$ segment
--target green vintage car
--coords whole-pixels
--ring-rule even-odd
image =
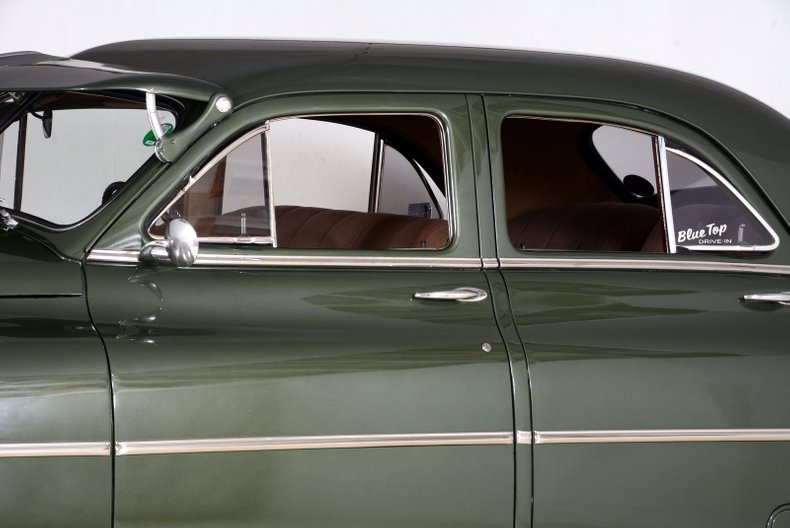
[[[12,527],[536,527],[789,527],[790,508],[790,122],[766,106],[724,86],[677,72],[619,61],[544,53],[383,44],[161,39],[107,45],[64,58],[28,52],[0,56],[0,525]]]

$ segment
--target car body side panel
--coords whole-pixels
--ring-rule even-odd
[[[111,411],[109,380],[104,349],[88,318],[79,264],[61,260],[39,243],[16,232],[0,235],[0,390],[0,524],[18,527],[110,527],[112,506]]]
[[[82,295],[82,277],[79,263],[65,260],[43,244],[38,235],[30,236],[24,233],[24,228],[0,234],[0,279],[2,283],[0,298],[43,296],[70,296],[74,297]]]
[[[513,526],[513,416],[508,352],[499,333],[490,296],[482,302],[464,303],[415,300],[414,293],[452,290],[459,287],[489,288],[480,261],[474,180],[466,99],[462,96],[363,94],[290,97],[267,101],[241,109],[213,128],[151,185],[96,245],[103,251],[138,250],[154,211],[212,152],[272,117],[329,113],[400,113],[433,115],[441,123],[446,144],[453,241],[442,250],[312,250],[202,245],[197,263],[188,270],[134,263],[118,264],[89,258],[86,267],[91,311],[107,345],[113,377],[118,454],[116,462],[116,526],[360,526]],[[249,258],[222,266],[200,264],[200,255]],[[207,441],[230,449],[186,452],[177,446],[203,444]],[[154,454],[144,449],[157,444],[165,448]],[[246,441],[255,444],[250,450],[237,448]]]
[[[475,169],[481,253],[498,326],[509,356],[512,385],[515,456],[516,473],[514,483],[514,527],[527,528],[531,526],[533,493],[531,432],[532,428],[529,374],[524,350],[511,314],[510,301],[504,279],[498,269],[498,261],[496,257],[496,235],[493,197],[488,149],[488,138],[486,132],[486,121],[483,97],[468,95],[468,101]]]
[[[742,302],[744,294],[789,291],[786,230],[749,177],[716,146],[685,125],[642,111],[594,102],[562,102],[537,99],[486,97],[498,250],[513,317],[528,360],[532,401],[535,527],[717,526],[728,527],[763,524],[775,508],[789,501],[790,479],[774,465],[790,453],[786,435],[768,436],[769,442],[755,441],[742,435],[790,432],[790,388],[784,380],[790,364],[787,343],[790,309],[782,305]],[[780,234],[779,249],[748,259],[709,253],[665,255],[633,252],[519,251],[512,246],[507,230],[500,133],[503,116],[516,115],[617,124],[666,136],[701,153],[715,165]],[[563,173],[550,174],[561,185]],[[704,437],[718,431],[719,438]]]
[[[739,298],[746,292],[788,290],[790,282],[786,277],[671,272],[510,270],[505,272],[518,328],[529,358],[533,395],[535,438],[535,526],[632,526],[636,518],[641,526],[729,526],[760,525],[775,507],[789,501],[790,477],[775,466],[790,455],[790,442],[690,441],[684,431],[732,430],[741,432],[790,428],[787,338],[790,308],[767,309],[743,304]],[[604,438],[593,444],[550,444],[550,434],[560,432],[600,436],[608,431],[669,437],[663,441],[614,443]]]
[[[157,526],[197,525],[230,526],[270,523],[292,526],[448,526],[509,526],[512,521],[512,416],[507,357],[488,303],[441,303],[411,300],[415,291],[451,289],[460,285],[487,288],[482,272],[198,269],[148,269],[89,264],[88,279],[96,294],[91,295],[92,310],[108,345],[113,373],[119,454],[116,464],[116,527],[153,523]],[[505,442],[495,445],[412,447],[380,447],[260,450],[256,452],[153,454],[134,454],[139,442],[201,439],[268,438],[277,443],[289,437],[307,437],[315,443],[337,435],[480,433],[504,432]],[[482,351],[482,343],[490,343],[492,352]]]

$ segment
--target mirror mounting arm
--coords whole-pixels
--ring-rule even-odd
[[[148,89],[146,93],[146,109],[150,125],[156,139],[155,152],[158,159],[165,163],[173,162],[200,136],[223,119],[232,113],[233,107],[231,99],[227,95],[220,93],[215,93],[211,98],[204,112],[195,122],[185,129],[166,136],[157,112],[156,93],[154,89]]]

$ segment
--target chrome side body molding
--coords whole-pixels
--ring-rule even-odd
[[[287,450],[345,449],[401,447],[509,445],[513,445],[513,433],[508,431],[499,432],[400,434],[357,435],[303,436],[292,436],[237,438],[118,442],[116,450],[118,456],[201,453],[276,451]]]
[[[676,443],[699,442],[785,442],[790,441],[790,429],[663,429],[661,430],[599,430],[577,431],[536,431],[534,441],[535,445],[586,444],[645,443]]]
[[[522,445],[555,445],[653,443],[772,442],[790,442],[790,429],[664,429],[660,430],[603,430],[537,431],[533,434],[528,431],[519,431],[435,433],[350,435],[250,437],[171,440],[125,441],[115,443],[115,456],[131,456],[173,454],[252,452],[333,449],[364,449],[369,448]],[[104,457],[113,455],[112,444],[103,442],[17,443],[0,444],[0,458],[45,457]]]

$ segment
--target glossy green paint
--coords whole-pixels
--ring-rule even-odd
[[[89,264],[92,312],[106,341],[113,371],[117,441],[355,434],[510,431],[512,416],[507,355],[496,328],[490,303],[448,304],[410,300],[415,291],[451,289],[460,285],[487,287],[482,272],[205,269],[135,268]],[[209,521],[212,526],[243,526],[259,524],[346,526],[350,525],[475,526],[510,526],[512,521],[513,446],[451,446],[282,452],[127,456],[116,460],[116,526],[198,524]],[[481,350],[484,341],[493,345],[490,354]]]
[[[492,269],[486,273],[499,328],[509,354],[513,403],[513,418],[515,437],[515,465],[516,473],[514,483],[514,527],[519,528],[527,528],[532,526],[533,480],[533,456],[531,443],[518,443],[519,436],[530,439],[533,428],[531,394],[529,366],[517,328],[512,319],[510,301],[507,286],[501,273]]]
[[[495,495],[492,490],[502,487],[502,475],[511,472],[512,451],[506,446],[495,446],[483,457],[478,447],[432,448],[399,448],[255,453],[191,455],[163,455],[156,465],[141,459],[124,460],[123,469],[137,478],[134,488],[121,481],[119,489],[129,500],[140,504],[135,513],[134,524],[125,522],[126,511],[120,511],[116,526],[285,526],[342,528],[352,526],[400,527],[404,526],[471,527],[511,526],[511,497]],[[493,510],[506,511],[507,515],[490,516]]]
[[[208,101],[212,95],[220,91],[220,86],[200,78],[192,78],[159,72],[139,71],[93,62],[58,57],[32,52],[0,55],[0,85],[4,91],[27,92],[66,91],[74,90],[85,91],[125,90],[146,91],[156,88],[158,93],[165,93],[175,97]]]
[[[768,528],[787,528],[790,524],[790,504],[785,504],[775,510],[772,514],[769,520],[768,524]]]
[[[11,231],[0,233],[0,299],[10,297],[49,296],[62,295],[81,296],[83,289],[79,262],[65,260],[44,243],[45,239],[24,226]]]
[[[745,292],[788,290],[790,280],[785,277],[701,273],[534,270],[505,272],[517,326],[529,358],[534,412],[533,421],[536,431],[790,428],[787,339],[790,309],[757,310],[739,302]],[[535,479],[535,526],[632,526],[636,517],[640,526],[728,526],[761,525],[776,506],[787,501],[790,477],[776,466],[790,454],[787,444],[745,443],[727,444],[661,444],[584,446],[537,445],[534,449]]]
[[[488,432],[513,431],[513,413],[508,352],[499,333],[491,301],[464,304],[412,300],[413,293],[468,286],[490,289],[478,264],[469,270],[374,268],[352,270],[335,267],[194,267],[184,270],[87,262],[86,269],[92,315],[107,345],[114,384],[116,441],[255,437]],[[254,523],[299,526],[513,526],[514,446],[481,445],[246,453],[120,456],[116,462],[116,526],[197,524],[209,522],[212,526],[246,526]],[[231,139],[271,118],[291,115],[376,112],[429,113],[441,122],[447,144],[454,241],[442,251],[347,251],[252,248],[258,255],[407,257],[480,261],[475,181],[466,99],[462,96],[386,95],[289,97],[248,106],[224,120],[154,182],[95,246],[104,249],[139,249],[146,238],[147,218],[152,218],[167,195]],[[234,253],[233,248],[202,246],[202,253]]]
[[[104,349],[89,320],[85,299],[82,294],[82,274],[77,263],[61,260],[40,243],[24,235],[21,229],[0,235],[0,394],[0,450],[7,444],[95,442],[109,446],[112,440],[109,380]],[[54,456],[11,458],[0,457],[0,508],[3,525],[21,527],[109,527],[111,522],[112,482],[112,462],[108,448],[105,456],[83,457]]]
[[[529,436],[532,430],[532,414],[528,366],[521,341],[511,315],[510,301],[503,277],[497,269],[486,269],[486,275],[498,326],[509,355],[513,403],[513,428],[516,436],[520,432]],[[493,257],[496,253],[497,231],[495,227],[495,210],[493,198],[484,102],[482,97],[469,95],[468,100],[473,152],[472,156],[475,166],[480,246],[481,255],[489,258],[489,265],[496,267]],[[516,476],[514,483],[514,527],[526,528],[531,526],[533,487],[532,470],[532,446],[527,444],[514,445]]]
[[[701,152],[742,192],[780,235],[779,250],[747,260],[753,264],[788,264],[787,233],[758,190],[751,185],[743,169],[685,124],[615,106],[549,101],[541,99],[487,97],[488,121],[499,256],[532,264],[532,269],[503,268],[512,316],[529,362],[534,431],[562,431],[790,428],[790,390],[784,380],[790,364],[786,329],[790,319],[788,307],[744,304],[740,299],[746,293],[788,291],[790,286],[789,276],[750,273],[675,271],[644,270],[552,269],[552,264],[540,265],[542,259],[576,259],[587,266],[597,258],[627,258],[636,260],[744,262],[743,258],[705,254],[663,255],[544,251],[522,252],[512,247],[506,229],[499,131],[503,117],[510,114],[587,120],[631,126],[668,136]],[[775,466],[788,455],[788,445],[744,442],[731,444],[684,444],[534,445],[534,527],[725,526],[762,525],[776,507],[788,501],[789,478]]]

